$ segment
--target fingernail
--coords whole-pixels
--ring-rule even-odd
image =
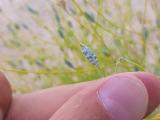
[[[148,96],[147,91],[143,83],[137,78],[133,76],[125,76],[119,75],[121,76],[117,76],[111,77],[102,85],[98,91],[98,98],[100,103],[104,109],[108,116],[109,115],[111,118],[111,120],[142,120],[146,112],[148,103]]]

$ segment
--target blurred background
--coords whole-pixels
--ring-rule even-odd
[[[1,54],[0,63],[0,70],[3,71],[11,82],[14,93],[24,93],[59,85],[92,80],[105,76],[119,72],[132,71],[148,71],[160,75],[160,5],[159,0],[37,0],[0,0],[0,56]],[[90,62],[82,51],[82,46],[80,44],[87,46],[97,57],[97,61],[100,67],[98,68]]]
[[[160,5],[158,0],[80,0],[37,0],[39,1],[31,0],[0,0],[0,53],[1,57],[0,62],[0,70],[5,72],[11,82],[14,92],[19,93],[23,93],[58,85],[78,82],[92,80],[118,72],[131,71],[147,71],[152,72],[158,75],[160,74],[160,49],[159,45],[160,31],[160,15],[159,9]],[[97,68],[88,61],[81,51],[81,43],[87,46],[97,57],[101,69]]]

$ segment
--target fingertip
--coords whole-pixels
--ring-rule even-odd
[[[133,74],[142,81],[146,88],[148,93],[149,98],[148,109],[146,115],[150,114],[160,103],[160,79],[159,81],[158,77],[151,73],[145,72],[137,72],[133,73]]]
[[[109,77],[106,81],[100,88],[98,92],[98,96],[100,103],[106,112],[112,119],[113,120],[141,120],[144,116],[147,110],[148,100],[148,96],[147,91],[143,83],[138,79],[132,75],[124,75],[120,74],[122,75],[116,75]]]
[[[0,114],[4,117],[7,113],[9,109],[9,107],[11,103],[12,96],[11,87],[9,83],[9,82],[5,76],[1,71],[0,74],[0,107],[2,114]]]

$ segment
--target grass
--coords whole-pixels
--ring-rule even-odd
[[[29,92],[34,90],[46,88],[62,84],[74,83],[92,80],[115,73],[133,71],[148,71],[160,76],[160,53],[159,40],[160,24],[159,10],[156,1],[142,0],[137,2],[138,4],[134,5],[134,0],[115,1],[99,0],[97,3],[90,0],[81,0],[83,1],[72,0],[67,2],[60,0],[59,2],[45,1],[43,5],[43,9],[36,7],[29,3],[28,3],[21,8],[23,10],[24,16],[20,13],[19,16],[22,20],[21,22],[11,19],[2,9],[0,15],[4,19],[8,21],[3,25],[5,29],[2,33],[0,44],[3,48],[1,52],[3,56],[1,60],[0,70],[4,71],[7,75],[12,85],[14,92],[21,93]],[[98,62],[100,66],[99,70],[86,59],[81,50],[81,43],[89,47],[97,57]]]

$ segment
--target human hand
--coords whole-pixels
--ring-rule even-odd
[[[139,72],[134,73],[124,73],[118,74],[104,78],[100,80],[93,81],[71,85],[62,86],[39,91],[27,94],[16,96],[13,97],[11,105],[5,120],[142,120],[144,116],[146,116],[150,113],[159,105],[160,101],[160,82],[154,75],[147,73]],[[9,107],[9,102],[6,103],[1,100],[6,100],[7,96],[5,99],[0,99],[0,103],[5,103],[6,109],[8,105]],[[10,90],[6,90],[5,94],[9,94],[10,97]],[[7,109],[3,110],[3,114],[7,113]],[[6,81],[5,86],[8,86]],[[1,92],[1,86],[0,89]]]

